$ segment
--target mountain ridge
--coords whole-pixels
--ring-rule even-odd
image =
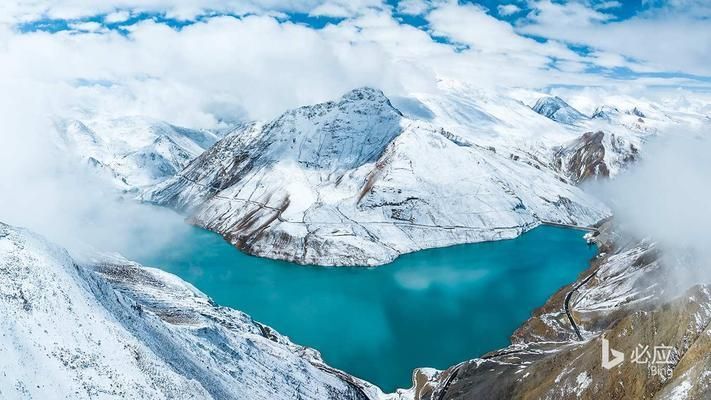
[[[86,399],[101,397],[123,398],[178,399],[210,398],[225,399],[376,399],[383,395],[378,388],[326,365],[316,350],[295,345],[284,336],[239,311],[219,306],[191,285],[168,273],[131,262],[119,257],[96,254],[85,260],[74,259],[63,249],[28,231],[0,223],[0,306],[5,317],[3,334],[0,338],[0,364],[5,372],[0,377],[0,392],[3,398],[63,398]]]
[[[579,189],[562,181],[553,169],[515,160],[490,146],[484,147],[426,122],[407,119],[379,90],[359,88],[347,93],[338,100],[290,110],[270,122],[249,124],[227,136],[192,162],[179,174],[146,193],[144,200],[188,211],[191,222],[222,234],[233,244],[249,253],[307,264],[332,265],[376,265],[390,262],[400,254],[429,247],[514,237],[545,220],[574,224],[591,224],[607,216],[606,208]]]
[[[146,187],[151,186],[177,173],[191,160],[218,141],[218,136],[208,131],[187,129],[150,118],[139,116],[113,118],[90,118],[83,121],[75,119],[59,119],[55,121],[57,145],[68,152],[76,159],[90,161],[89,165],[95,167],[92,171],[107,178],[108,183],[120,191],[138,193]]]

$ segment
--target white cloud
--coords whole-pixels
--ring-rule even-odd
[[[186,227],[181,218],[177,218],[167,211],[154,211],[130,202],[118,201],[112,189],[102,181],[80,168],[54,145],[49,114],[64,112],[67,105],[58,101],[63,93],[58,93],[56,98],[47,95],[47,89],[61,89],[46,83],[22,78],[18,75],[13,78],[5,76],[0,77],[0,157],[2,163],[0,170],[0,221],[32,229],[73,250],[82,250],[86,244],[102,250],[115,251],[158,251],[176,237],[186,232]]]
[[[269,14],[277,12],[285,12],[316,13],[313,15],[350,16],[358,14],[364,7],[383,6],[383,0],[215,0],[104,0],[100,1],[92,0],[7,0],[0,3],[0,21],[11,22],[36,20],[45,17],[57,19],[72,19],[113,13],[117,10],[128,10],[165,13],[169,17],[184,20],[190,20],[210,12],[244,15],[256,13],[261,14]]]
[[[366,10],[370,8],[382,8],[383,4],[381,0],[331,0],[329,1],[325,1],[313,8],[310,12],[311,15],[316,16],[323,16],[341,18],[352,17],[361,14]]]
[[[498,5],[497,8],[498,14],[504,16],[509,16],[517,13],[521,11],[520,7],[514,4],[507,4],[503,5]]]
[[[508,83],[499,82],[499,84],[524,85],[526,80],[546,79],[537,74],[536,70],[549,70],[548,66],[555,63],[568,66],[581,63],[585,59],[559,43],[553,42],[541,43],[517,34],[509,23],[497,19],[486,13],[485,9],[474,5],[461,5],[454,3],[448,3],[433,10],[427,17],[431,28],[436,35],[444,36],[456,42],[470,46],[470,50],[462,52],[462,56],[480,74],[487,71],[495,76],[497,70],[501,73],[499,78]],[[557,79],[552,71],[548,71],[550,78]],[[575,71],[581,71],[582,64]]]
[[[97,22],[79,22],[75,23],[68,24],[72,30],[80,32],[93,32],[93,33],[105,31],[105,29],[103,25]]]
[[[518,27],[519,32],[537,35],[576,44],[586,45],[605,52],[620,54],[660,71],[674,71],[711,76],[711,65],[708,61],[708,54],[711,54],[711,23],[708,19],[698,18],[694,13],[662,12],[658,10],[621,21],[614,21],[612,16],[578,3],[559,4],[546,0],[532,3],[533,11],[525,22]]]
[[[415,16],[424,14],[430,7],[428,3],[424,0],[400,0],[397,6],[397,11],[402,14],[411,15]]]
[[[104,18],[104,22],[109,23],[119,23],[127,21],[131,16],[131,12],[124,10],[119,10],[106,15]]]
[[[657,242],[663,255],[663,260],[675,273],[664,282],[667,288],[683,290],[694,284],[711,282],[711,271],[708,267],[711,260],[711,250],[707,227],[711,222],[711,210],[708,206],[708,199],[711,193],[708,183],[711,160],[708,156],[711,148],[708,131],[688,126],[679,125],[674,130],[646,145],[641,162],[612,181],[598,188],[612,206],[618,226],[628,231],[627,237],[649,238]]]
[[[213,17],[178,30],[150,20],[131,25],[127,35],[111,32],[90,35],[61,32],[54,34],[42,32],[21,34],[9,28],[0,37],[0,71],[9,76],[21,76],[59,86],[63,101],[76,103],[74,109],[89,112],[145,115],[192,127],[211,127],[219,120],[241,118],[268,118],[288,108],[333,98],[356,86],[370,85],[379,87],[394,95],[431,89],[439,79],[456,79],[478,87],[498,86],[540,88],[551,84],[602,85],[619,84],[598,75],[581,73],[591,64],[606,67],[626,66],[640,70],[649,70],[646,65],[635,63],[613,51],[596,51],[584,57],[554,40],[542,43],[519,35],[509,23],[496,19],[480,7],[449,2],[437,4],[426,16],[433,34],[467,45],[468,49],[457,51],[450,45],[433,40],[428,33],[395,20],[388,9],[378,7],[376,2],[366,0],[362,3],[376,6],[359,10],[359,14],[338,24],[316,29],[267,16],[254,15],[240,19],[231,17]],[[577,17],[583,25],[595,26],[595,21],[608,19],[603,14],[579,7]],[[95,31],[96,23],[74,27],[86,31]],[[226,118],[226,110],[233,110],[236,118]]]
[[[614,0],[612,1],[605,1],[598,3],[594,3],[594,8],[598,10],[605,10],[618,8],[622,6],[622,2]]]

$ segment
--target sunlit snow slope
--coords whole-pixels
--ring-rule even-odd
[[[217,306],[204,295],[175,276],[121,259],[102,259],[80,262],[71,258],[66,251],[29,232],[0,223],[0,333],[0,399],[92,399],[97,398],[176,399],[354,399],[376,398],[382,394],[377,388],[325,365],[316,351],[293,344],[285,337],[236,310]]]
[[[237,129],[187,166],[179,175],[168,180],[147,194],[146,199],[190,213],[192,222],[220,233],[237,246],[253,254],[299,262],[326,265],[375,265],[389,262],[400,254],[425,248],[514,237],[544,220],[577,225],[590,225],[609,214],[604,205],[572,184],[532,151],[525,153],[511,146],[480,145],[475,134],[468,130],[443,128],[430,121],[405,117],[378,89],[362,88],[351,91],[338,100],[291,110],[270,122],[249,124]],[[519,102],[512,100],[527,117],[539,115]]]

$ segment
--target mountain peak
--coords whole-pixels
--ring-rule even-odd
[[[571,106],[558,96],[548,96],[539,99],[532,108],[534,111],[555,121],[566,124],[573,124],[579,120],[587,118],[583,114]]]
[[[365,86],[363,87],[356,88],[344,94],[341,98],[342,101],[360,101],[389,102],[389,100],[381,90],[370,87]]]
[[[597,107],[593,113],[592,118],[595,119],[605,119],[609,120],[615,115],[619,114],[620,110],[616,107],[611,105],[604,105]]]
[[[390,100],[381,90],[366,86],[364,87],[356,88],[344,94],[340,99],[338,103],[341,106],[354,103],[364,105],[371,104],[377,106],[383,110],[387,109],[394,112],[400,116],[402,116],[402,114],[397,108],[393,106]]]

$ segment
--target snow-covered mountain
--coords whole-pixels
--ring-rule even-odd
[[[587,119],[588,118],[571,106],[558,96],[547,96],[539,99],[532,108],[535,112],[560,123],[572,125],[580,121]]]
[[[581,118],[574,124],[558,122],[534,111],[535,104],[554,97],[544,93],[519,90],[486,91],[470,87],[455,81],[443,81],[436,92],[413,94],[408,100],[396,99],[395,104],[408,118],[427,121],[454,133],[459,137],[486,147],[493,146],[500,152],[510,153],[512,157],[546,168],[553,168],[575,182],[574,176],[558,167],[562,153],[568,153],[597,132],[602,132],[603,157],[611,178],[643,153],[646,142],[656,136],[682,127],[706,125],[711,122],[700,104],[679,109],[675,104],[663,104],[632,98],[628,96],[612,96],[602,99],[607,104],[614,105],[618,112],[608,118]],[[582,94],[571,97],[575,102],[586,107],[591,114],[596,107],[594,101]],[[645,116],[640,118],[635,112]]]
[[[285,337],[236,310],[218,306],[192,286],[172,275],[118,258],[101,257],[87,261],[72,259],[66,251],[29,232],[0,223],[0,348],[0,399],[94,399],[98,398],[161,399],[314,399],[378,399],[382,394],[378,388],[325,365],[316,351],[293,344]]]
[[[362,88],[348,93],[338,100],[291,110],[270,122],[246,125],[236,130],[192,162],[179,174],[148,192],[144,199],[191,213],[191,222],[220,233],[239,248],[256,255],[322,265],[375,265],[389,262],[400,254],[426,248],[514,237],[544,221],[583,225],[592,224],[608,215],[608,208],[558,175],[549,160],[541,160],[531,151],[517,157],[500,137],[484,143],[502,143],[502,147],[480,145],[475,134],[462,128],[454,132],[436,125],[437,119],[426,121],[406,117],[378,90]],[[526,106],[512,100],[521,109]],[[572,139],[575,133],[563,136]]]
[[[390,100],[376,89],[356,89],[338,100],[288,111],[272,121],[244,124],[210,147],[217,138],[208,132],[184,130],[153,121],[141,130],[142,122],[65,122],[65,147],[102,170],[124,190],[159,181],[186,165],[177,175],[151,189],[145,198],[189,212],[193,222],[218,232],[244,250],[264,256],[323,264],[380,264],[408,251],[447,244],[512,237],[544,220],[589,225],[608,214],[607,208],[575,186],[584,180],[615,175],[643,155],[645,142],[674,124],[711,122],[703,112],[626,98],[612,98],[584,112],[595,116],[570,125],[541,116],[517,97],[444,83],[441,91]],[[668,293],[673,274],[654,242],[620,237],[610,222],[601,225],[595,239],[602,252],[578,280],[554,294],[512,337],[512,345],[441,371],[425,368],[413,372],[413,388],[391,394],[324,364],[315,350],[301,347],[241,312],[219,306],[175,276],[118,258],[73,259],[63,250],[26,231],[0,224],[0,356],[0,398],[177,398],[425,400],[487,398],[593,399],[598,398],[708,399],[711,386],[711,293],[708,286],[699,285]],[[662,344],[674,347],[669,378],[651,374],[648,369],[627,361],[612,373],[599,367],[602,337],[618,350],[632,351],[639,344]]]
[[[58,145],[84,162],[99,175],[107,178],[114,186],[123,191],[137,191],[141,188],[155,184],[175,174],[183,168],[193,159],[218,140],[218,136],[210,131],[186,129],[163,122],[143,117],[124,117],[108,119],[95,118],[84,121],[74,120],[60,120],[56,122]]]

